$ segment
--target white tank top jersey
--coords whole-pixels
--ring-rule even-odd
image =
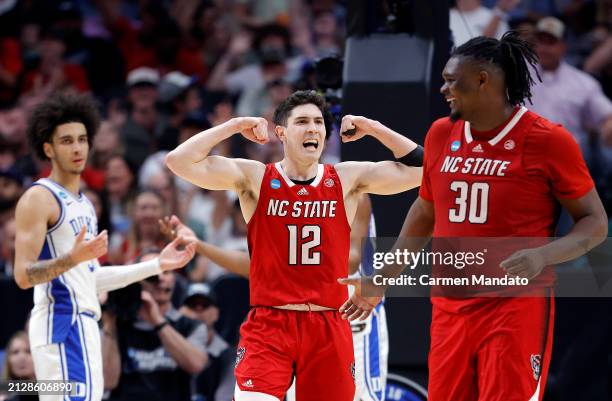
[[[34,306],[32,310],[30,321],[30,341],[32,347],[48,344],[63,342],[79,314],[87,315],[98,320],[101,314],[96,287],[95,271],[100,267],[97,258],[83,263],[70,269],[48,283],[39,284],[34,287]],[[69,252],[72,248],[76,238],[82,227],[86,227],[85,239],[89,240],[97,236],[97,220],[94,207],[88,199],[82,194],[77,197],[59,184],[44,177],[33,184],[43,186],[53,194],[60,207],[60,217],[55,225],[48,228],[43,247],[38,260],[45,260],[52,259]]]

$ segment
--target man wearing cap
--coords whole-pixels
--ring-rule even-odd
[[[180,126],[190,113],[198,112],[201,108],[202,102],[197,84],[197,78],[186,75],[178,71],[173,71],[163,76],[159,85],[159,99],[167,121],[166,127],[158,141],[158,148],[166,150],[174,149],[179,143],[178,140]]]
[[[547,17],[540,20],[536,26],[536,48],[540,62],[540,75],[543,81],[537,83],[532,89],[532,110],[550,120],[563,125],[574,137],[580,145],[587,163],[591,162],[595,156],[589,149],[589,131],[596,131],[600,136],[602,145],[600,149],[605,163],[604,169],[609,171],[612,167],[612,103],[603,92],[599,83],[592,77],[562,60],[566,53],[566,44],[564,40],[565,28],[563,22],[553,17]]]
[[[149,67],[139,67],[129,72],[127,77],[126,84],[128,88],[128,93],[127,98],[130,104],[151,103],[155,103],[158,98],[158,91],[157,87],[159,83],[160,79],[158,71]]]
[[[190,284],[184,305],[180,310],[185,316],[201,321],[207,328],[206,348],[208,355],[209,363],[206,369],[197,377],[195,387],[196,395],[200,395],[207,399],[220,401],[231,400],[234,392],[235,378],[233,374],[233,370],[235,359],[235,351],[215,330],[215,324],[219,318],[219,310],[217,306],[215,293],[209,285],[201,283]]]
[[[158,117],[157,101],[159,97],[160,76],[157,70],[147,67],[142,67],[132,70],[127,76],[128,96],[128,105],[129,113],[128,118],[121,130],[121,136],[125,152],[125,157],[130,165],[138,170],[148,155],[158,149],[158,142],[165,129],[165,125]]]

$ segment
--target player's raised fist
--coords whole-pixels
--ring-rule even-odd
[[[108,235],[106,230],[103,231],[94,238],[90,240],[85,240],[86,228],[84,225],[75,240],[75,243],[70,254],[71,260],[76,264],[77,264],[100,257],[107,253],[108,245]]]
[[[342,120],[341,124],[340,133],[342,142],[348,142],[355,141],[370,133],[374,132],[374,124],[377,122],[362,116],[345,115]]]
[[[263,144],[267,143],[269,139],[267,125],[269,124],[265,118],[257,117],[239,117],[234,119],[233,119],[236,129],[239,132],[246,138],[254,142],[259,144]]]

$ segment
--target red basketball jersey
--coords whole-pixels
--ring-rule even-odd
[[[345,211],[341,183],[333,166],[319,164],[316,179],[309,185],[295,184],[287,177],[279,163],[267,165],[261,185],[257,207],[248,225],[248,243],[251,256],[250,273],[250,301],[252,306],[278,306],[289,304],[311,303],[336,309],[348,298],[347,288],[337,282],[338,278],[347,276],[350,241],[350,228]]]
[[[419,194],[424,199],[433,202],[435,214],[434,237],[553,237],[560,206],[556,198],[574,199],[585,195],[594,185],[577,144],[569,132],[520,106],[499,129],[481,133],[472,132],[469,123],[461,120],[454,123],[448,118],[439,119],[432,126],[425,140],[425,155],[423,179]],[[438,298],[433,302],[444,302]]]

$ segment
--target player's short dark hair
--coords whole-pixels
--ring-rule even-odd
[[[81,122],[85,127],[90,147],[100,124],[100,118],[96,104],[90,96],[63,92],[59,92],[51,96],[46,100],[38,105],[33,112],[27,129],[27,133],[32,150],[43,160],[48,159],[44,152],[44,143],[50,142],[54,131],[60,125],[73,122]]]
[[[308,104],[312,104],[318,107],[322,114],[324,119],[326,131],[326,138],[328,138],[331,133],[332,127],[332,117],[326,102],[325,97],[313,90],[304,90],[295,92],[279,104],[274,113],[273,122],[277,125],[286,126],[287,122],[292,110],[297,107]]]
[[[517,31],[507,31],[500,40],[481,36],[473,38],[453,51],[451,57],[460,56],[470,58],[476,61],[492,64],[498,67],[504,72],[505,80],[506,95],[509,103],[513,105],[525,104],[525,98],[531,102],[531,88],[534,82],[530,72],[530,66],[535,67],[538,62],[538,58],[532,44],[522,39]],[[537,69],[533,68],[537,76],[541,80]]]

